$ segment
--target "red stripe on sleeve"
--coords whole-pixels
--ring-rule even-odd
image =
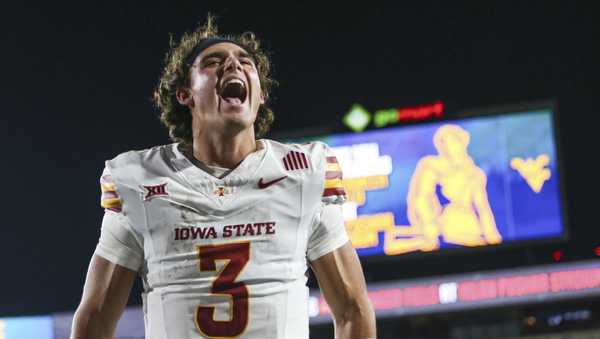
[[[107,192],[102,192],[101,199],[102,200],[108,199],[119,198],[118,194],[114,191],[105,191]]]
[[[325,176],[325,177],[327,180],[334,179],[341,179],[343,178],[342,171],[326,171]]]
[[[338,163],[337,158],[334,156],[327,156],[326,159],[327,162],[330,163]]]
[[[324,189],[323,196],[325,197],[337,195],[342,196],[346,195],[345,190],[341,187],[337,187],[333,188],[328,188]]]

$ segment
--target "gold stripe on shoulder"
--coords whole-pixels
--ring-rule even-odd
[[[112,191],[116,191],[116,185],[113,183],[101,183],[101,191],[104,192]]]
[[[123,204],[122,203],[120,198],[113,198],[109,199],[105,199],[101,200],[101,206],[104,208],[112,208],[119,207]]]
[[[325,184],[324,188],[342,188],[342,180],[338,179],[332,179],[330,180],[325,180]]]

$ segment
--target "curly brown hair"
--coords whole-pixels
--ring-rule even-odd
[[[209,14],[205,23],[190,33],[184,33],[179,42],[175,44],[172,35],[170,41],[170,49],[166,56],[165,66],[154,94],[154,102],[160,111],[160,120],[168,129],[171,140],[190,146],[192,142],[192,116],[189,108],[179,103],[176,96],[176,91],[180,88],[188,87],[190,83],[190,65],[186,62],[193,52],[195,47],[206,39],[221,38],[230,40],[241,46],[252,56],[255,61],[259,76],[261,88],[265,98],[265,104],[260,105],[254,127],[256,138],[261,137],[267,133],[274,119],[274,113],[266,104],[272,88],[277,84],[275,80],[271,78],[271,67],[268,54],[261,46],[260,42],[252,32],[245,32],[239,35],[218,35],[218,30],[213,16]]]

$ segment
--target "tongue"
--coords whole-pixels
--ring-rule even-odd
[[[242,102],[239,98],[233,97],[226,97],[221,99],[225,100],[224,101],[230,104],[235,105],[241,105],[242,103]]]
[[[220,96],[225,100],[232,103],[240,103],[244,100],[246,95],[245,89],[240,83],[232,82],[234,83],[229,83],[224,86],[221,91]]]

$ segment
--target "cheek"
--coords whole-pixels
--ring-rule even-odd
[[[212,91],[215,87],[214,82],[208,75],[204,74],[196,74],[192,79],[192,88],[194,93],[201,93],[209,91]]]
[[[252,84],[253,92],[254,97],[255,96],[260,96],[260,95],[262,92],[260,81],[260,79],[257,73],[252,73],[248,75]]]

